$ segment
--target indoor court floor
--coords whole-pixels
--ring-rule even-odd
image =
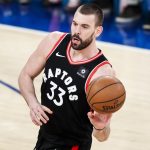
[[[114,44],[100,41],[101,42],[97,42],[98,47],[103,50],[103,52],[107,57],[113,65],[119,79],[124,83],[126,90],[127,94],[126,101],[122,109],[115,113],[112,118],[111,125],[111,134],[109,139],[105,142],[99,142],[93,138],[92,150],[150,150],[150,116],[150,66],[150,51],[145,49],[137,48],[133,47]],[[18,92],[18,84],[17,82],[18,76],[23,66],[32,52],[36,49],[36,47],[43,37],[48,34],[48,32],[32,30],[0,24],[0,28],[0,121],[0,150],[32,150],[35,144],[37,136],[38,128],[31,121],[29,115],[29,110],[23,98]],[[40,100],[40,94],[41,74],[35,81],[36,92]]]

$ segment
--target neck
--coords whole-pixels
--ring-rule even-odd
[[[71,47],[70,53],[72,60],[77,61],[86,60],[95,56],[99,51],[96,46],[96,43],[91,43],[87,48],[80,50],[75,50]]]

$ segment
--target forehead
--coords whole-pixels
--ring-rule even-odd
[[[77,11],[74,16],[73,21],[77,22],[78,24],[82,24],[95,25],[96,18],[94,14],[87,15],[83,14],[81,14],[81,13]]]

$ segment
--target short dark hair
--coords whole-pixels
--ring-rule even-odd
[[[84,4],[80,6],[77,10],[78,11],[82,14],[87,15],[95,14],[94,15],[96,16],[96,24],[94,25],[99,26],[100,26],[104,23],[103,22],[104,17],[102,9],[97,5],[92,3],[87,3],[89,4]]]

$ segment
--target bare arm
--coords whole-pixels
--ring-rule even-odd
[[[97,140],[102,142],[103,141],[107,140],[110,134],[110,122],[112,115],[113,114],[101,114],[94,111],[95,112],[88,112],[88,117],[90,121],[93,125],[93,135]],[[113,69],[108,65],[105,65],[101,67],[95,74],[92,78],[91,81],[96,78],[100,76],[107,75],[115,76],[115,73]]]
[[[48,117],[45,112],[46,110],[46,112],[51,114],[52,112],[51,110],[44,106],[40,105],[40,104],[37,99],[33,82],[34,78],[42,71],[46,62],[46,57],[48,54],[50,50],[54,46],[55,42],[59,39],[60,35],[60,33],[53,32],[55,33],[51,33],[46,37],[44,38],[37,48],[30,57],[24,67],[21,72],[18,80],[21,93],[28,105],[30,109],[30,115],[32,120],[34,124],[38,125],[42,125],[42,121],[44,123],[46,123],[48,119]]]
[[[25,99],[29,107],[31,107],[29,106],[33,104],[31,103],[38,102],[35,94],[35,91],[33,83],[34,78],[43,70],[45,62],[45,60],[41,53],[38,50],[36,51],[31,55],[26,64],[22,70],[19,77],[19,88],[20,86],[21,93]]]

